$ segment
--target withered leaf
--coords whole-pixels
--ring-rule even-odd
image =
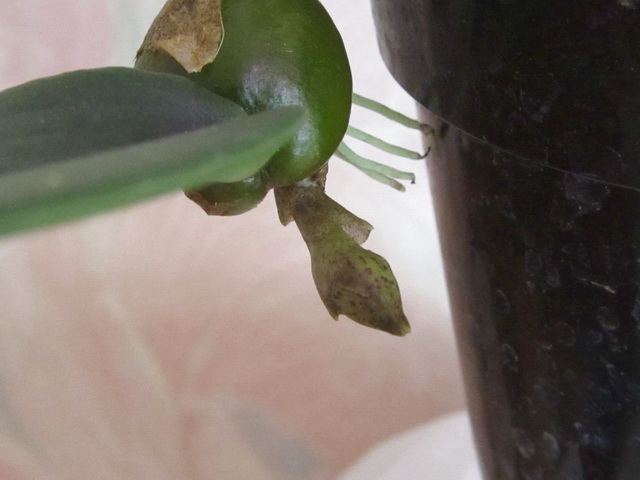
[[[182,65],[188,73],[199,72],[206,65],[214,60],[221,46],[224,36],[224,31],[221,8],[221,0],[169,0],[155,19],[145,38],[143,43],[138,52],[138,56],[145,51],[162,51],[167,53]]]
[[[324,182],[318,182],[311,178],[293,185],[275,188],[276,202],[281,220],[286,223],[293,219],[310,251],[313,277],[318,292],[330,315],[335,319],[340,315],[344,315],[360,324],[396,335],[405,335],[410,332],[410,326],[403,311],[399,288],[391,268],[384,258],[360,246],[367,238],[372,228],[370,224],[356,216],[328,197],[324,191]]]

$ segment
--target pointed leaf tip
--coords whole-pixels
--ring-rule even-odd
[[[314,278],[323,301],[334,318],[340,315],[344,315],[357,323],[395,335],[401,336],[410,332],[410,326],[403,312],[400,292],[395,278],[387,261],[382,257],[353,243],[350,245],[346,244],[335,249],[328,247],[317,249],[312,254]]]

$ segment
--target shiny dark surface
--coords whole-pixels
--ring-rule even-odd
[[[640,189],[640,105],[640,5],[637,0],[456,0],[372,0],[383,57],[395,77],[420,103],[465,132],[521,156],[562,169],[600,178]]]
[[[372,0],[383,55],[394,76],[423,106],[421,118],[437,127],[428,166],[452,309],[474,431],[486,480],[637,480],[640,474],[640,97],[640,4],[631,0],[501,0]]]
[[[525,161],[483,143],[450,126],[441,123],[441,136],[433,143],[428,165],[450,298],[472,420],[486,480],[630,480],[638,478],[640,466],[640,285],[638,229],[640,194],[628,189],[614,187]],[[439,119],[425,110],[422,118],[433,124]]]

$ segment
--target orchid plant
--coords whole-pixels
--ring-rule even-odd
[[[419,159],[425,156],[383,142],[348,125],[352,101],[430,134],[432,129],[352,93],[351,71],[342,40],[329,15],[317,0],[262,0],[258,9],[253,0],[169,0],[156,18],[138,52],[135,68],[112,67],[72,72],[31,82],[0,92],[0,234],[8,234],[70,220],[134,202],[179,188],[211,215],[239,215],[259,204],[269,190],[274,190],[281,224],[296,223],[310,251],[314,281],[329,314],[335,319],[342,314],[359,323],[400,336],[411,330],[402,309],[399,288],[387,260],[361,247],[373,227],[339,205],[324,194],[328,159],[334,154],[360,168],[368,176],[401,190],[405,188],[396,179],[413,180],[414,176],[356,155],[344,142],[345,133],[402,156]]]

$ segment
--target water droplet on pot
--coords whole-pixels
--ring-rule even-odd
[[[519,453],[526,459],[530,459],[534,455],[536,450],[535,446],[524,430],[520,428],[512,428],[511,433]]]
[[[548,271],[546,275],[546,279],[545,279],[548,286],[555,288],[559,287],[561,283],[560,280],[560,276],[557,270],[553,269]]]
[[[570,175],[566,175],[564,180],[565,192],[567,199],[573,203],[579,216],[591,212],[595,212],[601,210],[604,200],[609,196],[609,186],[586,180],[578,176]]]
[[[616,330],[620,324],[620,320],[611,310],[606,307],[602,306],[598,310],[596,314],[596,318],[600,324],[605,330],[612,331]]]
[[[576,342],[576,336],[575,332],[567,323],[563,322],[558,322],[553,328],[553,330],[556,341],[562,345],[569,347],[574,346]]]
[[[494,296],[494,302],[496,313],[501,316],[506,316],[510,314],[511,310],[511,305],[505,293],[501,289],[496,289]]]
[[[555,436],[548,432],[544,432],[542,438],[543,442],[542,447],[542,452],[545,457],[550,460],[555,460],[559,457],[560,451],[559,444]]]
[[[603,334],[599,331],[594,329],[590,329],[587,333],[587,339],[586,341],[588,346],[597,346],[603,343],[604,338]]]
[[[539,253],[534,250],[526,250],[525,257],[525,266],[527,273],[531,276],[535,275],[542,269],[544,262]]]
[[[518,366],[519,358],[514,348],[506,343],[501,346],[502,364],[507,368],[512,371],[518,371]]]

